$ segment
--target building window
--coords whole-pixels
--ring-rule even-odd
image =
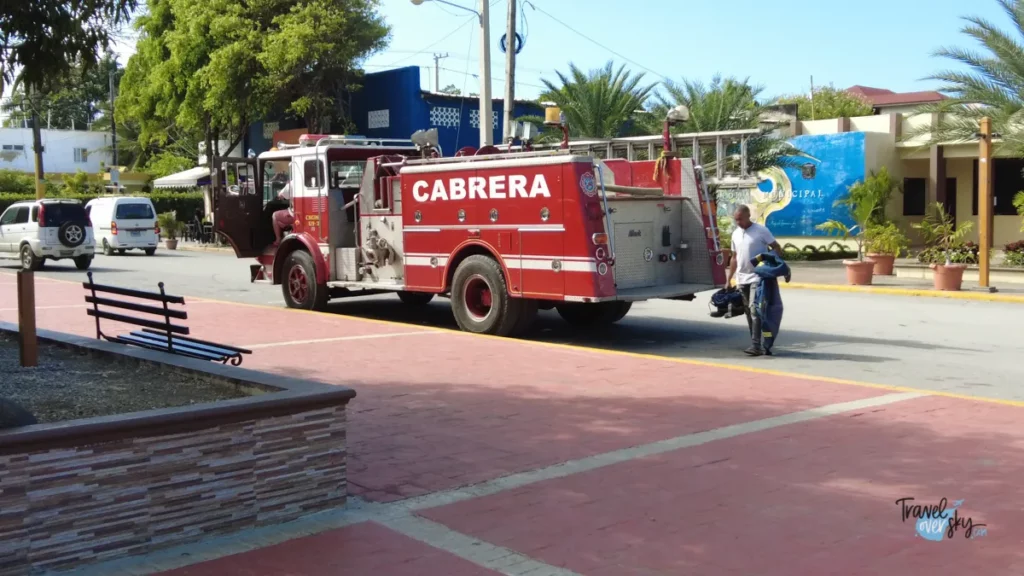
[[[23,152],[25,147],[22,145],[14,145],[6,144],[2,146],[2,151],[6,151]]]
[[[905,178],[903,185],[903,216],[921,216],[925,215],[926,200],[926,179],[922,178]]]
[[[993,216],[1016,216],[1017,212],[1012,202],[1014,197],[1019,191],[1024,190],[1024,159],[1014,158],[995,158],[992,163],[992,195],[994,203]],[[974,215],[978,215],[979,193],[978,181],[979,177],[978,161],[974,160],[974,181],[972,205]]]
[[[88,163],[88,150],[84,148],[74,148],[74,163]]]

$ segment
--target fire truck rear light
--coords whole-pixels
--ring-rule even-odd
[[[600,275],[606,275],[608,271],[608,267],[606,263],[603,262],[598,265],[597,270]]]
[[[664,254],[660,254],[662,255],[659,255],[659,261],[663,263],[668,261],[668,255]]]
[[[592,240],[595,245],[608,245],[608,235],[605,233],[596,233],[592,235]]]
[[[606,254],[605,249],[602,247],[598,247],[595,252],[595,256],[597,260],[602,260],[605,258]]]

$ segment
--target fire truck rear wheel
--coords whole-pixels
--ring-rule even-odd
[[[631,308],[632,302],[623,302],[614,301],[610,302],[590,303],[573,303],[556,306],[557,311],[562,318],[571,325],[579,327],[595,327],[613,324],[626,316]]]
[[[321,310],[326,307],[329,296],[329,291],[327,285],[317,284],[315,264],[311,255],[304,250],[296,250],[288,255],[283,268],[282,287],[283,294],[287,307],[292,308],[310,310]]]
[[[480,255],[473,255],[466,258],[456,269],[452,283],[451,298],[453,313],[457,323],[461,329],[468,332],[504,336],[512,335],[520,325],[521,317],[527,304],[523,299],[511,298],[508,293],[507,284],[499,264],[491,257]]]
[[[402,291],[398,292],[399,299],[405,304],[415,306],[422,306],[428,304],[433,298],[435,294],[423,292],[415,292]]]

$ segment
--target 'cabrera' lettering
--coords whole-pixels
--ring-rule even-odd
[[[551,194],[544,175],[538,173],[531,178],[523,175],[498,175],[487,178],[479,177],[439,179],[435,180],[429,194],[425,191],[429,186],[427,182],[422,180],[416,181],[412,187],[413,198],[418,202],[479,199],[534,198],[542,197],[550,198]]]

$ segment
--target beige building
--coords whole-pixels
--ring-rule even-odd
[[[926,138],[904,139],[903,134],[914,134],[922,127],[935,124],[937,115],[893,112],[871,116],[790,123],[792,136],[834,134],[846,132],[864,132],[865,170],[871,172],[885,166],[895,178],[903,184],[904,194],[894,194],[886,214],[901,226],[916,245],[921,242],[911,224],[922,220],[925,213],[936,202],[941,202],[958,223],[969,221],[974,222],[970,240],[978,242],[978,206],[977,183],[979,146],[977,141],[929,145]],[[1024,189],[1024,159],[997,155],[993,162],[993,193],[994,207],[993,248],[1000,249],[1009,242],[1024,239],[1020,231],[1021,219],[1012,204],[1013,195]]]

